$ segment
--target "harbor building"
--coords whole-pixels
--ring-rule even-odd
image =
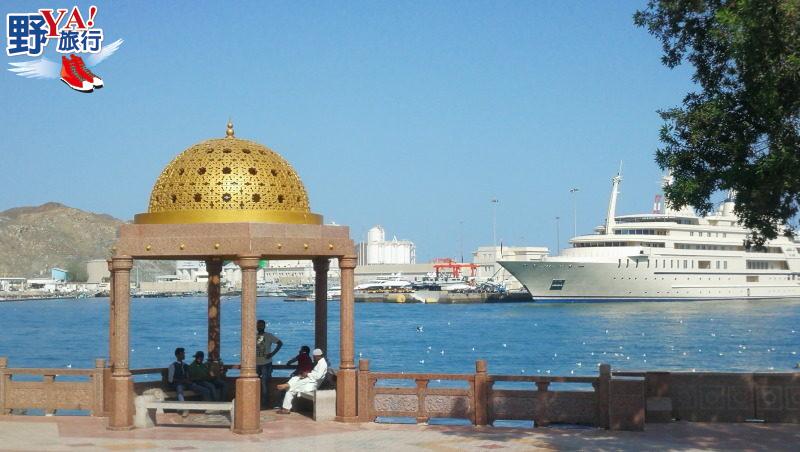
[[[69,272],[66,270],[59,268],[52,268],[51,271],[51,279],[58,281],[62,281],[63,282],[68,280],[69,276]]]
[[[25,290],[26,282],[26,278],[18,277],[0,277],[0,292],[19,291]]]
[[[484,281],[491,280],[495,282],[504,283],[505,287],[510,290],[519,290],[523,289],[523,285],[501,265],[497,262],[502,261],[521,261],[525,262],[534,261],[539,261],[549,254],[549,249],[545,247],[511,246],[501,246],[482,246],[473,252],[473,263],[477,265],[477,269],[476,276],[479,281]]]
[[[309,284],[314,282],[315,274],[312,260],[261,260],[257,273],[257,283],[275,283],[285,285]],[[208,275],[205,262],[199,261],[177,261],[174,281],[200,283],[207,283]],[[241,288],[242,275],[240,267],[233,262],[223,265],[221,277],[223,286],[228,289],[237,290]],[[329,278],[338,280],[338,273],[335,268],[328,271]],[[337,267],[335,259],[332,263],[332,268]]]
[[[109,281],[110,277],[110,272],[108,268],[108,262],[104,259],[95,259],[87,262],[86,266],[87,278],[87,283],[92,284],[98,284]]]
[[[411,281],[418,281],[423,279],[423,277],[432,277],[435,273],[434,263],[423,263],[419,264],[383,264],[359,265],[355,270],[355,281],[360,284],[365,282],[389,278],[396,278]]]
[[[194,261],[180,260],[175,262],[177,278],[182,281],[203,282],[207,281],[208,275],[205,262],[201,261]]]
[[[380,225],[376,225],[368,231],[366,242],[362,242],[357,245],[358,265],[387,264],[416,264],[416,252],[414,243],[408,240],[398,240],[396,236],[393,236],[392,240],[387,241],[384,228]]]

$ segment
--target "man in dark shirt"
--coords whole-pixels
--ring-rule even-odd
[[[179,401],[184,401],[184,391],[188,389],[193,391],[201,395],[203,399],[207,401],[211,400],[211,392],[208,388],[195,383],[191,379],[189,372],[189,366],[184,362],[185,358],[185,352],[184,348],[180,347],[175,349],[175,353],[176,361],[169,366],[168,373],[168,382],[176,392]]]
[[[208,363],[204,361],[204,353],[201,351],[197,351],[194,356],[194,360],[188,368],[189,376],[192,382],[210,390],[212,398],[217,401],[221,401],[225,395],[225,383],[221,378],[215,377],[212,373]]]

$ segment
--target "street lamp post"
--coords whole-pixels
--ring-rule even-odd
[[[459,224],[459,238],[460,258],[460,262],[464,263],[463,242],[463,225],[464,221],[460,219]]]
[[[579,190],[579,188],[571,188],[569,191],[572,196],[573,208],[573,237],[577,237],[577,217],[576,198],[576,194]]]

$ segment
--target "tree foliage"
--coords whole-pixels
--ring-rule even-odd
[[[711,195],[720,190],[735,190],[737,204],[736,211],[745,226],[754,229],[756,242],[774,238],[781,233],[792,235],[797,228],[798,203],[800,199],[800,0],[650,0],[646,8],[635,13],[634,22],[659,38],[663,46],[662,62],[671,69],[687,61],[694,67],[693,80],[699,89],[684,96],[682,106],[658,111],[664,121],[660,134],[662,145],[657,151],[656,159],[661,168],[671,170],[675,181],[666,191],[666,197],[675,208],[692,204],[701,214],[713,210]]]

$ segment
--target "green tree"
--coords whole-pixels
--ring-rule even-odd
[[[754,240],[759,243],[783,233],[791,236],[797,228],[798,202],[800,198],[800,0],[650,0],[646,8],[634,14],[634,24],[645,28],[663,43],[663,63],[671,69],[687,61],[694,67],[693,80],[699,89],[684,96],[682,106],[658,111],[664,121],[660,134],[662,145],[657,151],[656,159],[661,168],[671,170],[675,181],[666,191],[666,197],[674,207],[692,205],[704,214],[712,210],[711,195],[720,190],[735,190],[737,204],[736,211],[745,226],[757,231]]]

